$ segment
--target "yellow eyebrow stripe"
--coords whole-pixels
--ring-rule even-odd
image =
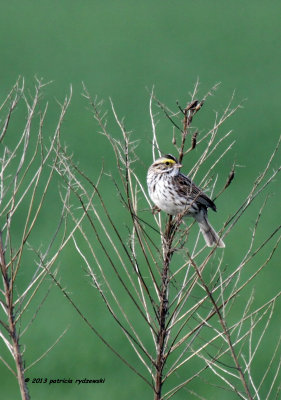
[[[163,163],[168,162],[172,164],[173,164],[177,163],[173,160],[171,159],[164,159],[160,161]]]

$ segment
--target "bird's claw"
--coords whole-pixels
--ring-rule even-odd
[[[162,210],[161,209],[159,207],[155,206],[150,210],[152,210],[152,214],[155,215]]]

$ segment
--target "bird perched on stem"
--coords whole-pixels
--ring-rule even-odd
[[[207,209],[210,208],[216,212],[216,207],[213,201],[199,188],[193,183],[189,177],[180,172],[181,164],[179,164],[176,158],[169,154],[156,160],[148,169],[147,180],[148,189],[150,197],[156,206],[161,210],[170,215],[174,215],[181,214],[193,217],[198,223],[204,238],[207,246],[211,247],[215,245],[222,248],[225,247],[225,244],[210,224],[208,220]]]

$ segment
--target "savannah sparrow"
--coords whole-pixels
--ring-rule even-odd
[[[207,214],[207,208],[209,207],[216,212],[216,207],[213,201],[186,176],[179,171],[181,167],[176,158],[169,154],[156,160],[150,167],[148,171],[147,178],[148,189],[150,197],[157,207],[170,215],[176,215],[182,213],[186,215],[194,217],[198,224],[208,247],[215,245],[219,247],[225,247],[225,245],[208,221]]]

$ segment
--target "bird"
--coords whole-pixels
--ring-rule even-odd
[[[225,248],[225,244],[211,225],[208,220],[208,207],[216,212],[216,206],[212,200],[198,187],[192,181],[189,177],[180,172],[181,165],[173,155],[168,154],[159,158],[149,167],[147,175],[147,183],[149,195],[154,204],[161,210],[172,216],[180,214],[193,217],[197,221],[198,225],[208,247],[216,246],[221,248]]]

